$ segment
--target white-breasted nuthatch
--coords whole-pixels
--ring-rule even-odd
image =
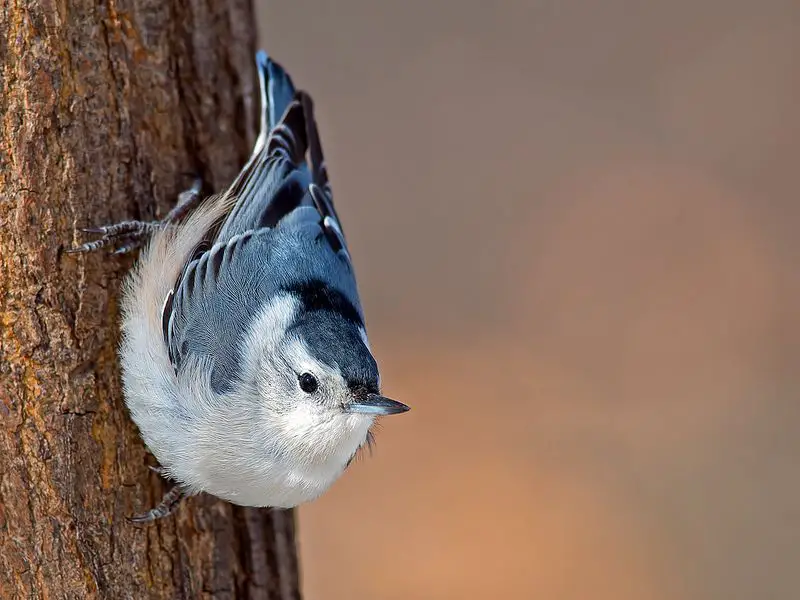
[[[403,412],[409,407],[381,395],[378,368],[369,347],[352,264],[338,216],[335,211],[310,97],[295,89],[288,74],[261,51],[257,55],[262,113],[260,132],[250,159],[227,191],[200,202],[200,184],[185,193],[163,221],[145,223],[134,221],[85,230],[103,235],[75,250],[90,251],[121,241],[125,244],[116,252],[125,252],[151,238],[125,286],[122,299],[123,339],[120,350],[125,400],[146,444],[162,466],[158,471],[178,483],[158,507],[134,519],[141,522],[167,515],[184,494],[206,492],[238,505],[289,508],[318,497],[340,476],[361,446],[368,442],[375,417]]]

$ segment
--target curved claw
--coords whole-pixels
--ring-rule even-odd
[[[92,252],[113,244],[124,244],[112,253],[116,255],[126,254],[140,247],[147,236],[163,225],[159,222],[125,221],[111,225],[81,228],[82,232],[101,235],[99,239],[85,243],[78,247],[65,251],[69,254],[85,253]]]
[[[179,505],[181,501],[186,495],[180,486],[176,485],[167,492],[157,506],[144,513],[125,518],[130,522],[136,524],[144,524],[167,516],[173,512]]]
[[[87,242],[76,248],[69,249],[64,252],[71,254],[87,253],[95,251],[104,247],[111,243],[112,239],[104,237],[98,240],[90,242]]]

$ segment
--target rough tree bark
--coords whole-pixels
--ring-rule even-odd
[[[152,463],[121,400],[116,352],[118,338],[117,290],[133,258],[118,259],[107,254],[65,255],[64,250],[83,240],[78,228],[131,218],[162,217],[189,181],[180,173],[197,172],[216,190],[230,182],[248,154],[256,126],[255,31],[249,0],[114,0],[57,2],[50,0],[3,0],[0,4],[0,182],[0,596],[4,598],[299,598],[293,515],[285,511],[243,510],[207,497],[190,498],[175,516],[148,527],[131,526],[124,518],[152,507],[166,488],[146,466]]]

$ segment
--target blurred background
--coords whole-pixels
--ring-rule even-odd
[[[260,45],[290,70],[297,84],[313,93],[337,202],[355,259],[373,347],[381,365],[385,392],[413,406],[409,414],[383,420],[373,457],[358,462],[326,495],[298,512],[305,597],[311,600],[378,599],[800,599],[800,273],[800,4],[796,0],[540,1],[321,0],[259,3]]]

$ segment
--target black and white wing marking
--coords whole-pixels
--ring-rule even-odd
[[[234,206],[221,228],[216,240],[223,241],[246,231],[276,226],[296,209],[305,206],[316,207],[323,231],[336,251],[342,251],[344,258],[349,261],[343,229],[332,200],[332,194],[311,98],[306,92],[295,90],[292,80],[282,67],[260,51],[257,56],[262,111],[260,132],[250,159],[228,190],[226,195],[236,199]]]
[[[304,108],[305,124],[305,135],[308,147],[308,165],[312,182],[308,188],[315,206],[322,217],[322,225],[326,235],[335,251],[342,251],[350,261],[342,226],[334,206],[332,196],[332,191],[322,149],[321,142],[313,109],[313,101],[308,94],[301,92],[299,95],[301,104]]]
[[[230,197],[236,198],[234,206],[220,229],[217,240],[223,241],[233,236],[247,231],[276,226],[281,219],[303,203],[310,179],[304,165],[304,158],[306,151],[305,126],[300,102],[292,101],[281,119],[271,132],[262,149],[250,159],[226,193]]]
[[[224,241],[235,235],[254,230],[277,227],[285,221],[294,223],[293,212],[305,207],[317,209],[313,217],[305,210],[301,211],[304,219],[317,218],[323,233],[335,252],[339,252],[346,261],[351,262],[343,230],[332,200],[332,193],[313,110],[313,102],[308,94],[299,90],[279,122],[272,130],[262,151],[251,159],[228,191],[237,201],[220,230],[216,241]]]
[[[189,355],[205,356],[213,361],[212,386],[219,394],[229,390],[239,374],[241,341],[254,315],[278,293],[300,283],[316,280],[330,282],[357,308],[359,303],[354,275],[342,228],[334,207],[311,98],[303,91],[294,92],[278,123],[271,123],[273,110],[280,102],[271,102],[269,110],[262,110],[262,129],[271,128],[265,143],[261,134],[252,156],[227,192],[237,199],[234,207],[222,225],[212,247],[200,246],[187,261],[173,291],[165,299],[162,315],[163,335],[176,374]],[[277,64],[267,60],[259,64],[262,83],[262,108],[268,100],[268,89],[278,89],[284,97],[292,82]],[[280,80],[280,85],[267,86],[268,76]]]

